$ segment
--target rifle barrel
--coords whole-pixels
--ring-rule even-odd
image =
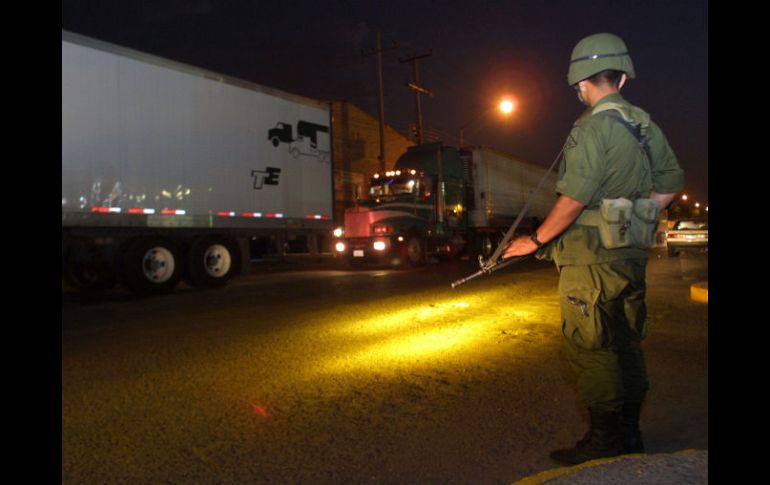
[[[521,256],[512,258],[499,262],[492,266],[488,268],[484,268],[472,274],[465,278],[462,278],[452,283],[450,287],[455,288],[475,278],[484,274],[488,274],[503,268],[511,264],[519,261],[529,256]]]

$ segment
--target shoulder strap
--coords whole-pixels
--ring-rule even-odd
[[[615,103],[606,103],[607,106],[602,106],[598,109],[594,110],[593,115],[599,115],[607,117],[617,121],[627,129],[643,149],[647,157],[648,162],[652,163],[652,157],[646,134],[642,123],[637,124],[630,119],[626,117],[622,110],[615,106]]]
[[[627,121],[621,116],[608,111],[601,111],[594,114],[608,117],[617,121],[623,125],[637,141],[643,149],[649,162],[651,162],[652,158],[648,142],[647,137],[642,135],[641,130],[641,125],[636,125]]]

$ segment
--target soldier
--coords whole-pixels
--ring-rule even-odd
[[[589,107],[574,124],[566,143],[556,186],[558,198],[546,219],[533,235],[514,238],[502,256],[508,258],[537,252],[536,257],[554,261],[560,274],[559,293],[566,355],[576,373],[579,393],[590,413],[590,429],[574,447],[551,452],[551,458],[566,464],[577,464],[596,458],[644,452],[639,423],[640,409],[649,386],[641,343],[646,333],[645,273],[647,261],[646,248],[652,246],[659,208],[668,206],[683,187],[683,173],[664,135],[645,111],[628,103],[620,94],[620,89],[636,75],[623,39],[611,34],[601,33],[583,38],[573,49],[567,82],[577,91],[578,99]]]

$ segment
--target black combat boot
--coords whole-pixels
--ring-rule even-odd
[[[634,403],[628,402],[623,405],[621,416],[621,424],[623,435],[623,454],[645,453],[642,439],[642,435],[639,427],[639,423],[641,403]]]
[[[590,410],[591,418],[590,428],[584,438],[577,442],[574,448],[553,451],[549,456],[556,461],[570,465],[576,465],[593,459],[617,456],[621,454],[622,448],[622,435],[620,425],[620,413]]]

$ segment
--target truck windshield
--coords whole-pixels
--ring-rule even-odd
[[[420,180],[414,176],[410,177],[382,177],[371,180],[370,196],[375,197],[406,195],[411,195],[419,193],[420,185]]]

